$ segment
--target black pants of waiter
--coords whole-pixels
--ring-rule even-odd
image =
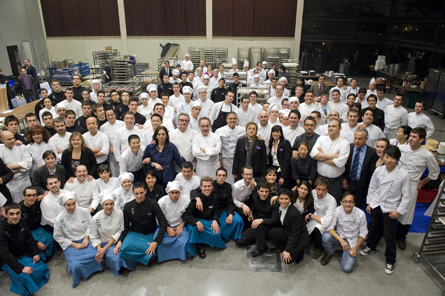
[[[367,245],[370,249],[375,250],[382,235],[382,233],[385,238],[386,242],[386,252],[385,250],[386,263],[393,264],[396,262],[396,255],[397,247],[396,242],[395,225],[397,220],[389,217],[389,213],[383,213],[380,207],[375,207],[377,208],[371,210],[371,219],[369,227],[368,237],[367,241]]]
[[[399,240],[406,240],[406,237],[410,228],[411,224],[406,225],[399,222],[397,223],[396,232],[396,239]]]
[[[243,220],[244,224],[243,229],[245,230],[251,227],[251,224],[252,222],[248,220],[248,216],[245,215],[242,208],[236,207],[235,210],[241,217]]]
[[[317,227],[315,227],[309,236],[310,237],[310,241],[311,245],[312,243],[314,244],[314,248],[323,251],[322,239],[322,235],[320,231]]]
[[[285,251],[289,239],[285,233],[284,228],[282,227],[274,227],[269,230],[269,236],[275,247],[281,251]],[[289,264],[296,261],[301,262],[304,256],[304,251],[300,251],[295,253],[290,253],[291,258],[291,262],[287,262],[287,264]]]
[[[36,96],[34,92],[31,90],[25,90],[24,89],[23,94],[25,98],[27,103],[36,100]]]
[[[320,177],[324,177],[325,178],[329,181],[329,185],[328,192],[330,194],[336,199],[337,203],[337,205],[340,205],[342,193],[343,189],[342,188],[343,176],[342,175],[336,178],[331,178],[323,176],[319,174]]]
[[[253,245],[251,244],[256,244],[256,248],[258,252],[263,252],[267,250],[267,238],[269,237],[268,232],[269,234],[269,227],[263,224],[259,224],[257,228],[254,229],[251,227],[243,231],[242,235],[240,239],[236,240],[236,244],[241,247],[244,246]]]

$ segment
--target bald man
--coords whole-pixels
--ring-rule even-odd
[[[334,110],[333,110],[329,112],[328,117],[328,123],[324,125],[319,126],[319,131],[322,133],[319,135],[327,135],[328,133],[328,124],[332,119],[336,119],[340,120],[340,116],[338,111]]]
[[[109,140],[108,136],[104,133],[98,130],[98,119],[95,117],[90,117],[86,119],[86,123],[88,131],[83,135],[88,147],[92,150],[95,155],[98,166],[104,163],[107,163],[109,151]],[[99,176],[93,176],[96,178]]]

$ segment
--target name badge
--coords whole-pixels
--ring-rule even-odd
[[[211,209],[214,207],[212,206],[207,207]]]
[[[152,215],[152,213],[148,213],[147,215]]]

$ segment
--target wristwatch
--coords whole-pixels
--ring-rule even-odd
[[[309,219],[311,219],[312,213],[309,213]]]

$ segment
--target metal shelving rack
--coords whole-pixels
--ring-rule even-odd
[[[261,47],[250,47],[249,50],[249,58],[250,68],[255,68],[257,62],[262,62],[263,60],[263,48]]]
[[[243,69],[244,62],[245,60],[249,60],[249,47],[239,47],[238,50],[237,55],[238,59],[237,61],[238,65],[238,69]],[[252,68],[256,66],[251,67],[253,66],[249,64],[249,68]]]
[[[299,63],[298,60],[292,59],[282,59],[281,62],[281,64],[285,66],[287,71],[289,72],[290,80],[287,85],[286,85],[288,89],[291,89],[296,86],[297,83]]]
[[[264,58],[263,60],[267,62],[269,68],[272,64],[277,64],[277,68],[280,64],[280,53],[278,49],[276,48],[265,48],[264,51]]]
[[[445,281],[445,209],[445,186],[442,184],[439,192],[439,196],[428,227],[420,248],[418,252],[413,254],[412,259],[415,263],[419,262],[421,258],[429,265],[436,274],[440,277],[442,281]],[[445,295],[445,285],[442,291],[442,295]]]
[[[114,50],[109,50],[95,51],[91,54],[93,54],[93,65],[98,71],[101,75],[104,68],[104,65],[107,59],[110,59],[110,61],[120,56],[120,52],[116,49],[112,49]]]
[[[197,68],[199,65],[200,60],[202,59],[201,56],[201,49],[199,48],[193,47],[189,47],[188,50],[188,54],[190,55],[190,59],[192,62],[194,66],[194,68]]]
[[[116,58],[111,61],[112,75],[113,81],[127,81],[131,79],[134,75],[133,70],[133,68],[131,64],[129,64],[130,60],[129,56],[126,56],[122,57]]]
[[[216,49],[215,47],[217,61],[219,65],[220,64],[229,63],[228,58],[228,48],[217,47]]]

